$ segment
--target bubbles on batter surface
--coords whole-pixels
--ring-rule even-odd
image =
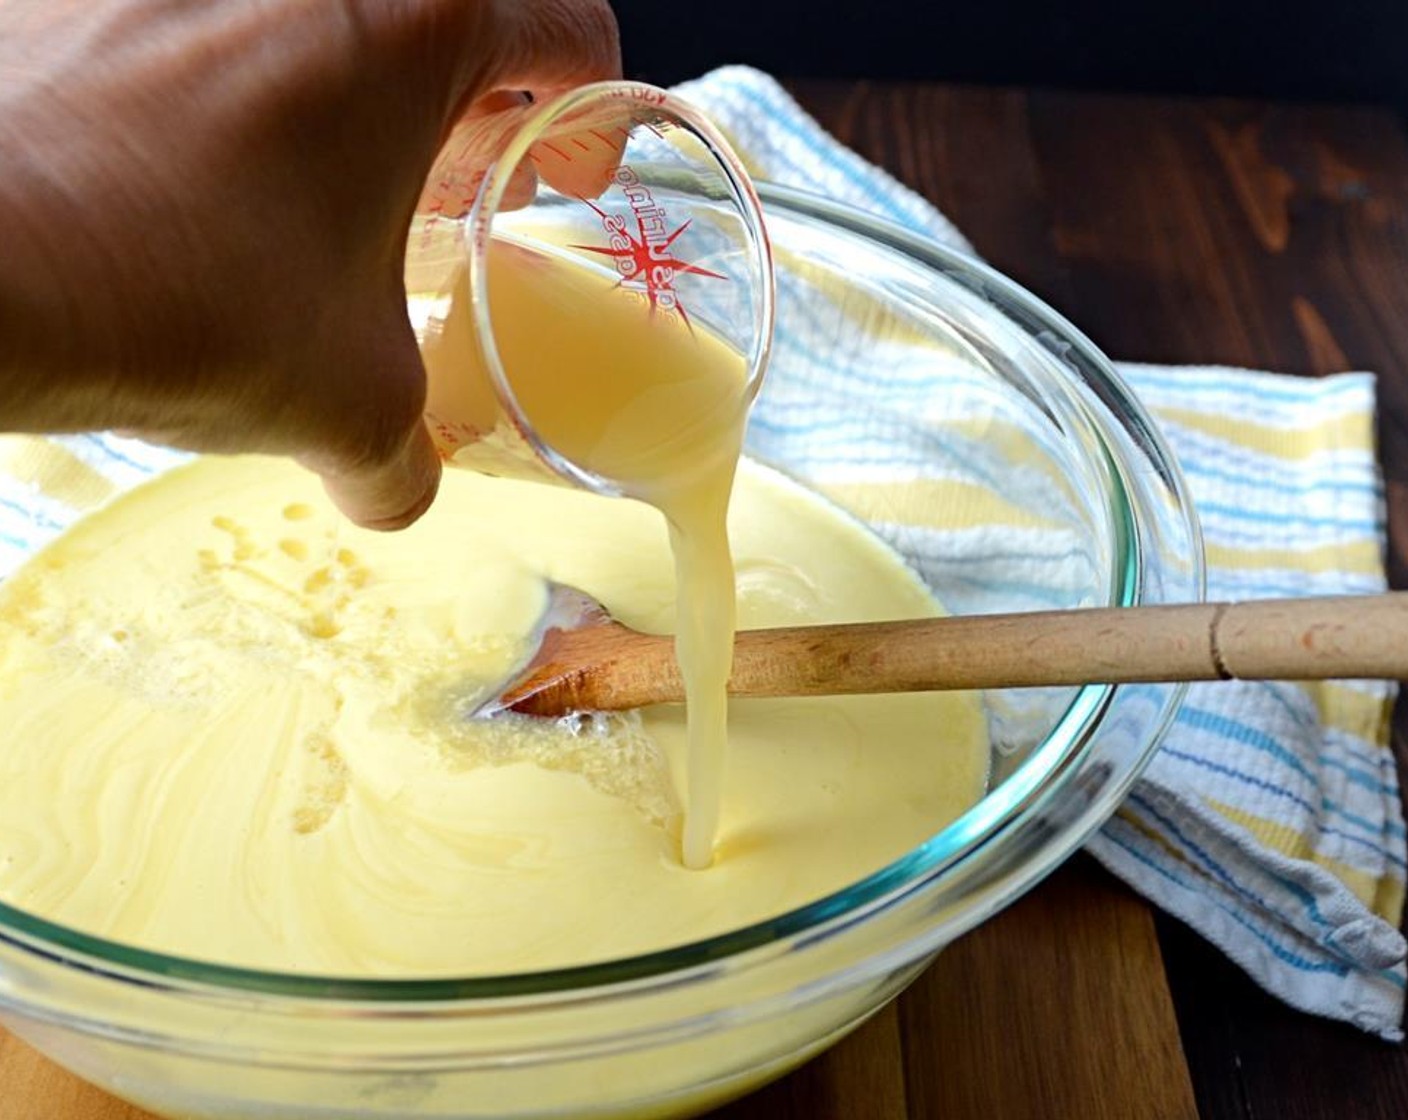
[[[639,712],[577,713],[553,721],[504,711],[489,717],[468,717],[464,682],[427,689],[414,699],[406,715],[420,726],[433,728],[450,768],[460,770],[529,762],[545,769],[577,773],[597,790],[627,803],[648,822],[673,834],[678,832],[681,811],[665,754],[650,734]]]
[[[306,736],[303,744],[310,757],[305,783],[303,802],[294,810],[292,822],[294,831],[302,835],[314,833],[324,828],[347,797],[349,777],[348,767],[330,736],[324,732],[313,732]]]

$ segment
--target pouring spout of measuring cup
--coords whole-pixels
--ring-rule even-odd
[[[771,251],[754,187],[725,140],[698,111],[669,92],[633,82],[589,85],[543,105],[521,105],[459,122],[435,166],[408,240],[406,280],[411,321],[420,343],[429,382],[425,421],[443,461],[485,473],[567,484],[611,495],[633,493],[631,473],[649,465],[603,448],[598,437],[656,387],[646,379],[633,386],[630,369],[643,349],[679,358],[690,347],[721,347],[737,356],[737,382],[705,408],[747,407],[762,380],[771,344],[774,300]],[[601,411],[595,434],[574,443],[562,424],[563,396]]]

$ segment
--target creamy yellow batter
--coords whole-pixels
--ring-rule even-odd
[[[582,587],[630,625],[666,632],[674,623],[675,589],[666,531],[657,512],[640,504],[452,471],[433,510],[410,531],[383,536],[341,523],[310,476],[277,460],[206,460],[182,469],[121,499],[53,544],[0,590],[0,897],[52,919],[144,947],[269,969],[389,976],[516,972],[622,956],[705,937],[797,907],[876,870],[943,826],[980,795],[988,757],[980,712],[972,697],[932,695],[734,702],[716,862],[707,872],[686,871],[677,855],[685,740],[681,708],[556,724],[517,719],[467,720],[461,712],[514,663],[545,599],[545,577]],[[843,515],[769,472],[743,470],[729,515],[743,627],[933,614],[933,601],[895,557]]]

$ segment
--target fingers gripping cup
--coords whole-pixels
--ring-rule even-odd
[[[662,478],[709,468],[719,432],[737,428],[763,377],[773,328],[772,260],[756,193],[726,141],[697,111],[665,90],[627,82],[583,87],[543,106],[528,106],[462,122],[447,145],[423,197],[408,246],[406,288],[430,383],[425,417],[443,459],[487,473],[569,483],[604,493],[645,497]]]

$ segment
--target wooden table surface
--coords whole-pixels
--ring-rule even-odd
[[[1408,143],[1398,119],[1386,111],[902,85],[796,83],[800,101],[842,140],[941,206],[989,261],[1058,308],[1115,358],[1176,363],[1229,363],[1307,375],[1362,368],[1380,374],[1380,447],[1388,485],[1391,581],[1408,587]],[[1161,916],[1085,858],[1078,858],[1003,914],[954,946],[902,997],[839,1046],[780,1082],[713,1114],[712,1120],[1174,1120],[1371,1120],[1408,1117],[1408,1050],[1281,1007],[1180,925]],[[0,1120],[141,1120],[142,1114],[76,1082],[0,1031]],[[1399,704],[1394,750],[1408,762],[1408,709]]]

